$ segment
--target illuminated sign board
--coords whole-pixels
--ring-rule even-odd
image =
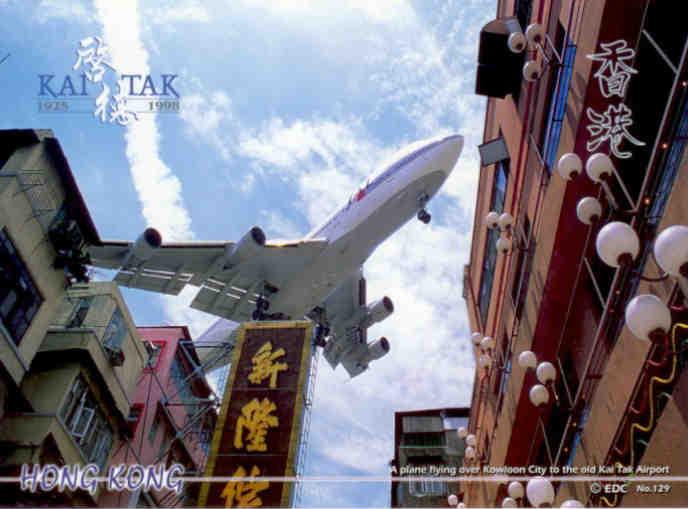
[[[302,321],[281,322],[252,322],[241,326],[233,355],[231,370],[226,385],[221,411],[215,431],[206,468],[205,477],[230,477],[235,479],[224,482],[204,482],[201,488],[198,505],[208,507],[290,507],[293,483],[241,478],[288,477],[295,476],[295,467],[303,413],[304,395],[310,363],[312,327],[310,322]]]

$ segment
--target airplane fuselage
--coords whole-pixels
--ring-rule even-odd
[[[399,158],[372,177],[352,195],[348,202],[322,225],[310,233],[307,238],[326,238],[329,246],[296,278],[271,298],[271,311],[278,311],[293,317],[303,316],[315,307],[320,305],[345,279],[358,270],[380,244],[417,214],[438,191],[453,169],[462,148],[463,140],[458,134],[413,144]]]

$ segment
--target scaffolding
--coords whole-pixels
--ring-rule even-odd
[[[319,352],[314,344],[308,370],[309,368],[308,380],[304,388],[304,407],[302,421],[302,427],[300,436],[295,470],[297,479],[300,479],[304,473],[308,455],[309,445],[309,436],[315,392],[316,381],[318,370]],[[302,501],[304,486],[303,482],[298,480],[295,488],[295,492],[293,507],[298,507]]]

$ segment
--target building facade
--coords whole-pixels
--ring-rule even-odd
[[[0,130],[0,420],[8,407],[22,404],[13,400],[38,351],[70,281],[85,280],[85,273],[83,248],[86,243],[99,243],[99,238],[57,139],[47,130]]]
[[[676,3],[659,0],[500,0],[495,19],[481,32],[476,92],[488,96],[470,262],[464,271],[464,295],[473,332],[477,367],[471,406],[470,431],[477,436],[477,464],[520,467],[530,465],[577,469],[588,465],[637,468],[641,465],[666,465],[665,475],[688,474],[688,381],[686,349],[685,277],[665,273],[657,264],[657,236],[672,226],[688,224],[688,166],[685,149],[688,134],[687,85],[687,27],[676,15]],[[649,493],[602,483],[602,493],[593,493],[589,482],[555,482],[555,506],[570,498],[592,506],[682,506],[688,498],[686,483],[671,484],[669,491]],[[640,338],[628,325],[625,315],[636,316],[637,304],[627,309],[633,297],[653,295],[670,316],[652,335]],[[507,495],[507,483],[469,482],[461,484],[467,506],[500,506]],[[544,37],[531,30],[531,42],[521,53],[515,52],[514,20],[523,32],[534,22],[542,26]],[[624,256],[605,256],[610,246]],[[537,370],[544,361],[552,366]]]
[[[395,455],[390,464],[392,477],[453,477],[459,474],[458,469],[463,463],[464,444],[457,434],[457,430],[468,425],[469,408],[447,408],[396,412],[394,429],[395,443]],[[458,483],[443,480],[419,480],[406,482],[391,481],[391,507],[445,507],[448,495],[460,493]]]
[[[217,417],[217,401],[206,379],[187,327],[182,326],[138,327],[138,332],[150,355],[149,361],[138,379],[132,401],[132,417],[129,426],[131,437],[125,447],[121,447],[111,460],[111,464],[133,464],[177,463],[185,466],[185,476],[202,475]],[[195,506],[199,483],[188,483],[181,495],[170,491],[153,491],[145,493],[113,492],[104,494],[98,505],[105,507],[170,507]]]
[[[138,378],[148,358],[148,354],[138,335],[116,284],[111,282],[72,285],[62,299],[35,354],[30,367],[12,401],[21,401],[16,405],[9,405],[0,425],[1,468],[5,475],[18,475],[22,464],[65,465],[93,463],[104,472],[118,447],[127,440],[132,400]],[[84,491],[56,491],[31,493],[19,490],[19,486],[11,485],[0,494],[3,503],[32,506],[36,504],[57,505],[94,505],[102,496],[102,488],[92,495]]]

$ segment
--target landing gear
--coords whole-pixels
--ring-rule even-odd
[[[316,346],[325,347],[327,343],[326,338],[330,333],[330,329],[326,326],[321,324],[317,324],[315,328],[315,336],[314,343]]]
[[[431,215],[426,211],[425,207],[429,200],[429,196],[425,193],[421,193],[417,199],[418,205],[420,209],[417,214],[417,217],[422,223],[427,224],[431,221]]]
[[[431,219],[431,214],[428,213],[425,209],[421,209],[417,214],[417,218],[423,223],[426,224],[430,223]]]
[[[266,312],[269,308],[269,301],[262,296],[259,296],[256,300],[256,308],[252,314],[252,319],[255,321],[260,321],[269,318],[269,315],[266,314]]]

